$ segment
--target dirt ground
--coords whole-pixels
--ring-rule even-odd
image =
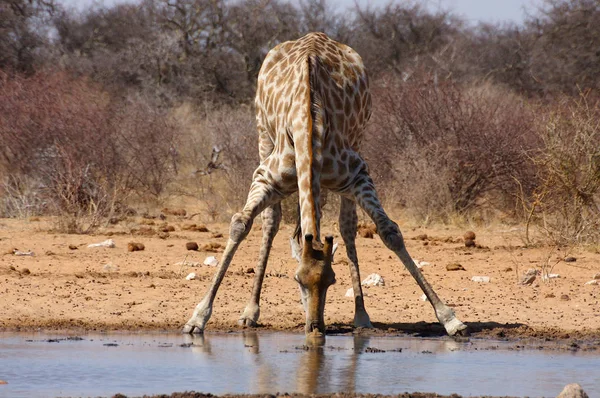
[[[219,259],[227,238],[228,224],[208,224],[206,233],[188,229],[194,221],[171,215],[164,221],[132,217],[104,229],[96,235],[70,235],[52,232],[52,219],[0,220],[0,330],[166,330],[177,331],[182,327],[205,292],[215,271],[214,267],[203,265],[193,267],[177,265],[182,261],[203,263],[206,257],[213,255]],[[547,246],[527,248],[523,245],[524,228],[507,226],[458,228],[451,227],[419,228],[404,225],[398,219],[412,258],[430,263],[421,269],[440,297],[453,307],[475,336],[599,339],[600,335],[600,285],[585,285],[600,271],[600,254],[586,247],[564,248],[560,251]],[[422,292],[404,267],[375,234],[373,238],[358,236],[357,241],[362,279],[375,272],[384,278],[386,286],[366,287],[366,308],[378,333],[408,333],[442,335],[444,330],[437,323],[430,304],[420,299]],[[298,288],[293,278],[296,262],[290,256],[289,240],[294,226],[284,224],[276,238],[262,292],[260,325],[262,329],[303,330],[303,315]],[[219,291],[207,331],[237,329],[237,321],[250,295],[261,236],[260,225],[255,225],[247,240],[241,246]],[[353,299],[344,295],[351,285],[344,245],[335,225],[325,224],[322,233],[332,233],[339,244],[334,266],[338,283],[329,288],[325,318],[331,332],[350,332],[353,315]],[[539,276],[531,285],[518,284],[526,270],[546,266],[561,277],[544,282]],[[462,236],[467,229],[474,230],[478,247],[466,248]],[[88,248],[88,244],[99,242],[113,238],[116,248]],[[127,248],[129,242],[142,242],[146,250],[129,252]],[[197,242],[201,250],[188,252],[185,244],[190,241]],[[445,268],[452,263],[460,263],[465,270],[449,271]],[[489,276],[489,283],[473,282],[472,276]],[[35,252],[34,256],[15,256],[14,250]],[[173,227],[174,231],[158,233],[165,223]],[[198,276],[194,281],[184,279],[192,271]],[[574,257],[576,261],[564,262],[565,257]]]

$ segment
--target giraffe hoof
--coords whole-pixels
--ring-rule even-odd
[[[258,323],[254,320],[250,318],[245,317],[238,319],[238,323],[240,326],[247,327],[257,327],[258,325]]]
[[[183,327],[182,332],[182,333],[187,334],[203,334],[204,332],[204,330],[196,326],[187,324]]]

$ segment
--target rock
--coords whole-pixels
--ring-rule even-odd
[[[466,239],[465,242],[465,247],[472,248],[472,247],[476,247],[476,245],[475,241],[470,239]]]
[[[461,264],[457,263],[451,263],[446,266],[446,270],[449,271],[456,271],[460,270],[465,271],[464,267]]]
[[[22,275],[30,275],[31,273],[31,272],[28,268],[24,268],[21,272]]]
[[[471,279],[472,281],[480,283],[489,283],[490,281],[490,277],[488,276],[473,276]]]
[[[560,296],[560,300],[565,301],[570,301],[570,297],[566,294],[564,294]]]
[[[210,256],[206,258],[203,263],[205,265],[216,267],[219,263],[217,259],[213,256]]]
[[[202,224],[200,225],[199,225],[194,229],[198,232],[209,232],[208,228],[204,225]]]
[[[531,274],[533,275],[525,275],[521,281],[520,284],[523,285],[532,285],[536,278],[536,274]]]
[[[382,276],[378,274],[374,273],[369,275],[362,281],[361,285],[364,286],[385,286],[385,282]]]
[[[428,299],[426,295],[427,294],[422,294],[422,297],[421,295],[420,300],[426,302],[424,301],[428,301]]]
[[[592,279],[594,280],[591,280],[585,283],[584,285],[597,285],[599,284],[597,279]]]
[[[432,265],[429,262],[416,260],[417,259],[413,259],[413,260],[415,264],[418,268],[423,268],[421,267]]]
[[[185,279],[188,280],[194,280],[196,278],[196,274],[192,272],[193,273],[188,274]]]
[[[570,256],[568,257],[567,257],[563,260],[566,262],[575,262],[578,260],[574,257]]]
[[[186,249],[189,250],[194,250],[194,251],[198,250],[199,247],[197,243],[195,242],[187,242],[186,245]]]
[[[360,237],[372,239],[377,232],[377,230],[375,224],[360,224],[358,227],[358,233]]]
[[[115,265],[111,263],[108,263],[103,266],[104,271],[113,272],[119,271],[119,266]]]
[[[164,225],[166,226],[162,226],[160,229],[161,232],[174,232],[175,230],[174,226],[170,225]]]
[[[542,278],[543,281],[547,281],[547,280],[560,278],[560,275],[558,274],[546,274],[548,275],[543,275]]]
[[[246,274],[254,274],[255,272],[254,268],[250,267],[246,269]]]
[[[145,250],[145,246],[143,243],[135,242],[129,242],[127,248],[129,252],[141,251]]]
[[[588,394],[584,391],[582,387],[577,383],[573,383],[565,386],[561,393],[556,397],[559,398],[589,398]]]
[[[184,260],[186,261],[181,261],[174,264],[174,265],[183,267],[185,266],[194,267],[198,267],[202,264],[199,262],[190,261]]]
[[[73,244],[69,244],[68,248],[71,250],[78,250],[78,247],[77,246]]]
[[[465,241],[469,240],[474,241],[476,238],[476,236],[474,232],[472,231],[468,231],[464,233],[463,237]]]
[[[22,251],[16,250],[12,253],[16,256],[35,256],[35,253],[30,250],[26,251]]]
[[[598,273],[594,275],[592,279],[599,280],[600,280],[600,273]]]
[[[353,298],[354,297],[354,293],[353,288],[350,288],[346,291],[345,296],[345,297],[349,297]]]
[[[215,242],[210,242],[208,243],[203,245],[201,249],[201,251],[214,252],[218,252],[222,250],[223,249],[223,245],[219,243]]]
[[[115,248],[116,246],[115,242],[111,239],[109,239],[99,243],[89,244],[88,247],[89,248],[103,247],[106,248]]]

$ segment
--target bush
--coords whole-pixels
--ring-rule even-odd
[[[577,242],[582,243],[597,242],[600,237],[600,108],[599,102],[589,103],[585,97],[577,99],[568,98],[554,106],[553,110],[542,116],[544,124],[539,133],[544,145],[534,158],[538,171],[540,183],[536,189],[537,206],[533,210],[544,230],[553,241],[560,244]]]
[[[60,216],[59,228],[67,232],[88,232],[97,227],[103,219],[118,211],[136,188],[141,193],[160,195],[169,179],[167,174],[171,172],[169,154],[173,145],[174,127],[165,121],[162,113],[138,100],[122,103],[111,99],[101,88],[85,79],[70,77],[67,73],[41,72],[29,77],[16,76],[10,79],[3,75],[0,87],[0,113],[7,116],[0,119],[0,141],[4,143],[0,151],[0,170],[3,176],[5,201],[3,212],[5,216],[21,216],[28,213],[15,207],[27,207],[31,197],[43,202],[45,212]]]
[[[437,218],[446,219],[453,213],[466,214],[485,208],[514,212],[514,178],[518,178],[529,192],[533,187],[533,170],[529,167],[526,152],[536,147],[533,113],[519,97],[489,84],[482,87],[463,86],[447,81],[438,82],[430,75],[419,75],[405,82],[396,78],[377,81],[374,86],[374,111],[366,142],[365,152],[371,169],[384,195],[401,195],[400,204],[422,219]]]

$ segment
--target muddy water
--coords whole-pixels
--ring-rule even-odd
[[[8,381],[8,385],[0,385],[0,397],[108,396],[118,392],[128,395],[154,394],[188,390],[207,392],[215,394],[295,392],[310,393],[350,392],[391,394],[417,391],[467,395],[556,396],[565,384],[578,381],[591,397],[600,396],[600,352],[575,352],[545,349],[523,348],[511,343],[487,341],[456,342],[450,339],[352,336],[328,336],[325,348],[306,350],[303,335],[287,333],[250,333],[208,334],[204,337],[173,334],[91,334],[69,339],[62,335],[0,333],[0,380]]]

